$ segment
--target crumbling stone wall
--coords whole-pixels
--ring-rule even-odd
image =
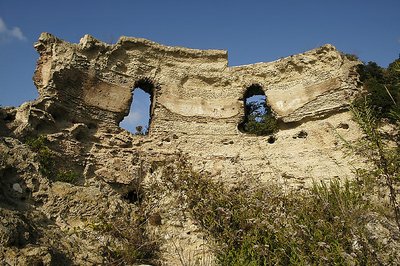
[[[108,211],[111,219],[120,215],[130,221],[129,214],[137,206],[128,202],[136,200],[129,195],[150,183],[148,179],[157,177],[151,167],[152,163],[182,156],[198,171],[231,184],[242,178],[258,178],[262,182],[278,182],[284,187],[305,188],[313,181],[352,178],[355,165],[346,154],[338,134],[349,142],[361,136],[358,127],[351,119],[351,114],[347,111],[348,105],[361,88],[355,71],[358,61],[351,61],[330,45],[272,62],[233,67],[228,67],[227,52],[218,50],[199,50],[165,46],[143,39],[122,37],[115,45],[105,44],[87,35],[77,44],[68,43],[44,32],[35,46],[40,55],[33,79],[40,95],[37,99],[17,107],[0,108],[0,129],[1,151],[15,161],[15,171],[0,174],[4,187],[0,194],[7,197],[21,192],[12,191],[14,183],[32,194],[28,201],[40,215],[45,214],[54,225],[52,229],[59,237],[77,228],[85,230],[87,222],[82,213],[94,219],[100,210]],[[176,246],[185,247],[183,256],[190,256],[190,252],[204,255],[204,238],[197,226],[175,206],[169,204],[168,199],[152,210],[163,219],[156,231],[157,238],[165,239],[162,248],[165,265],[179,265]],[[263,89],[272,108],[280,122],[280,130],[271,142],[269,136],[256,136],[239,132],[238,127],[244,116],[244,97],[247,89],[255,83]],[[46,143],[57,156],[57,165],[74,171],[79,177],[75,185],[52,181],[40,175],[40,167],[33,153],[23,142],[38,135],[45,135]],[[152,95],[150,134],[146,136],[134,135],[119,127],[120,121],[128,114],[132,98],[132,89],[140,87]],[[65,245],[84,243],[68,251],[78,265],[87,260],[86,253],[95,265],[103,263],[98,239],[94,235],[90,246],[85,238],[69,238]],[[43,238],[43,244],[57,235],[52,232]],[[31,252],[26,256],[23,251],[9,257],[27,257]],[[38,258],[44,257],[42,249],[37,249]],[[50,228],[46,223],[44,231]]]
[[[227,52],[222,50],[199,50],[161,45],[144,39],[123,37],[114,45],[109,45],[99,41],[88,35],[83,36],[79,44],[68,43],[44,32],[35,46],[40,55],[34,79],[41,98],[57,98],[57,106],[51,111],[56,117],[64,114],[66,109],[76,121],[85,122],[92,121],[115,126],[128,114],[132,98],[132,89],[139,83],[144,83],[152,97],[150,135],[169,133],[195,135],[241,135],[237,128],[244,116],[243,99],[246,89],[253,84],[261,85],[267,96],[268,102],[277,117],[284,123],[305,121],[345,109],[358,90],[355,68],[358,62],[349,60],[331,45],[326,45],[308,52],[271,62],[234,67],[228,67]]]
[[[346,111],[351,101],[361,89],[356,68],[360,62],[350,60],[331,45],[326,45],[304,53],[272,62],[233,67],[228,67],[227,52],[220,50],[199,50],[161,45],[144,39],[121,37],[116,44],[110,45],[99,41],[88,35],[84,36],[78,44],[72,44],[61,40],[47,33],[43,33],[35,46],[40,55],[34,77],[39,93],[38,99],[6,112],[5,116],[10,118],[0,128],[17,136],[45,134],[55,136],[64,147],[64,151],[73,155],[79,153],[79,168],[85,169],[86,178],[97,177],[111,183],[129,185],[135,182],[140,167],[138,162],[143,161],[159,160],[172,154],[186,154],[197,170],[228,179],[249,174],[265,180],[280,180],[301,186],[314,179],[347,178],[353,176],[351,162],[344,155],[337,133],[350,140],[359,137],[358,127],[351,121],[351,115]],[[244,97],[247,89],[254,84],[262,88],[267,96],[268,103],[279,120],[281,129],[272,141],[267,137],[258,137],[240,132],[238,128],[244,117]],[[148,136],[135,136],[119,127],[120,121],[128,114],[132,100],[132,92],[135,87],[140,87],[152,95],[150,132]],[[66,142],[71,137],[82,145]]]

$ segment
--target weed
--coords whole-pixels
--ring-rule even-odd
[[[40,164],[40,168],[39,169],[40,173],[49,178],[55,176],[55,161],[53,152],[49,148],[46,143],[47,139],[44,135],[41,135],[40,137],[27,139],[25,143],[30,147],[32,151],[36,152],[38,160]]]
[[[129,221],[122,218],[115,218],[111,221],[101,216],[98,221],[88,224],[92,229],[104,235],[108,235],[111,242],[105,247],[105,259],[113,265],[131,265],[137,263],[146,263],[154,261],[157,258],[159,249],[159,244],[157,241],[150,239],[144,227],[144,223],[142,221],[138,220]]]
[[[400,207],[397,198],[396,185],[399,181],[400,169],[400,161],[399,146],[390,146],[390,141],[379,129],[380,122],[374,114],[369,102],[366,99],[363,104],[358,104],[357,106],[353,106],[352,111],[354,115],[354,119],[359,125],[365,137],[361,139],[351,147],[355,152],[367,159],[375,168],[359,177],[366,178],[366,176],[370,176],[374,178],[378,181],[377,185],[379,185],[379,181],[383,181],[388,189],[390,202],[394,212],[395,220],[400,231]],[[399,120],[397,120],[397,132],[399,128]]]
[[[75,172],[70,170],[67,171],[61,171],[57,172],[55,176],[54,181],[58,181],[62,182],[71,183],[71,184],[76,183],[80,175]]]
[[[344,53],[346,54],[341,54],[349,60],[352,61],[358,61],[359,59],[357,55],[353,54],[352,54]]]
[[[56,164],[56,156],[54,152],[50,149],[48,145],[46,136],[42,135],[36,138],[29,138],[24,142],[29,146],[32,151],[36,152],[37,158],[40,165],[39,170],[41,174],[54,181],[58,181],[70,183],[74,183],[78,180],[79,176],[76,172],[69,170],[63,170],[57,169]]]
[[[328,184],[324,183],[315,183],[311,190],[296,193],[292,192],[284,193],[282,188],[277,185],[270,185],[266,186],[254,179],[250,178],[233,186],[228,187],[221,182],[212,179],[206,175],[202,175],[193,171],[184,159],[181,158],[162,167],[162,185],[169,191],[178,191],[177,200],[181,201],[196,222],[211,238],[219,265],[289,265],[372,264],[377,262],[372,243],[368,240],[365,228],[367,214],[372,210],[371,204],[363,198],[365,193],[364,187],[357,183],[348,181],[341,185],[338,181],[333,181]]]
[[[7,153],[1,152],[0,153],[0,167],[7,165],[7,163],[8,157],[9,157]]]

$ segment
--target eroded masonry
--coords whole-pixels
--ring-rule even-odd
[[[64,125],[66,121],[84,127],[118,131],[120,121],[128,114],[134,88],[141,87],[152,96],[150,135],[139,140],[145,144],[135,148],[145,151],[164,153],[178,151],[189,154],[196,163],[202,162],[202,169],[233,176],[239,171],[264,172],[270,175],[317,176],[338,175],[330,171],[338,167],[326,167],[330,172],[313,170],[341,158],[332,158],[332,148],[320,144],[329,136],[325,133],[343,123],[350,123],[347,115],[340,112],[347,109],[351,101],[360,89],[355,67],[359,62],[349,60],[329,44],[308,52],[271,62],[234,67],[228,67],[227,51],[218,50],[199,50],[165,46],[143,39],[123,37],[114,45],[105,44],[88,35],[82,38],[80,44],[69,44],[49,34],[43,34],[35,46],[40,55],[34,79],[41,97],[28,108],[37,107],[49,114],[51,123]],[[244,116],[243,99],[253,84],[259,86],[267,96],[268,102],[280,123],[280,127],[285,130],[278,134],[276,143],[269,145],[264,138],[245,135],[237,129]],[[293,137],[302,127],[311,126],[307,139],[299,140]],[[30,124],[40,131],[50,126],[42,121]],[[124,146],[132,146],[130,135],[128,139],[118,140]],[[103,173],[115,171],[105,166],[95,170]],[[308,160],[315,160],[315,164],[303,164]],[[119,162],[124,169],[129,161]],[[112,141],[118,135],[112,134],[108,141]],[[110,167],[117,165],[111,162]]]
[[[289,57],[273,62],[234,67],[228,67],[227,51],[218,50],[199,50],[165,46],[143,39],[122,37],[116,45],[108,45],[86,35],[79,44],[70,44],[44,33],[35,47],[41,55],[34,79],[42,98],[56,96],[60,113],[64,109],[79,122],[94,121],[116,126],[127,113],[132,99],[132,89],[139,86],[151,94],[153,104],[151,113],[152,121],[150,130],[152,134],[170,133],[196,135],[238,135],[237,126],[243,116],[243,98],[248,88],[254,84],[260,85],[267,95],[272,109],[283,122],[297,122],[341,110],[348,105],[349,101],[357,90],[354,67],[357,62],[347,60],[330,44],[303,54]]]
[[[294,176],[306,179],[351,175],[347,161],[343,159],[334,133],[338,130],[349,136],[357,135],[347,112],[349,104],[360,89],[356,66],[360,62],[350,60],[331,45],[326,45],[298,55],[291,56],[272,62],[233,67],[228,67],[227,52],[222,50],[200,50],[166,46],[138,38],[121,37],[116,44],[110,45],[99,41],[88,35],[84,36],[78,44],[71,44],[44,32],[35,46],[40,55],[34,77],[34,81],[40,95],[38,99],[12,111],[16,118],[2,128],[21,136],[28,132],[47,134],[57,132],[72,132],[77,140],[85,143],[87,156],[82,166],[86,174],[98,175],[111,182],[129,184],[136,175],[135,157],[138,152],[144,158],[153,158],[175,153],[187,154],[197,168],[229,179],[250,171],[266,180]],[[259,137],[241,133],[238,128],[244,117],[244,98],[255,85],[264,92],[281,128],[274,143],[269,143],[266,137]],[[135,136],[120,128],[119,123],[128,114],[132,99],[132,92],[138,86],[151,95],[151,120],[148,136]],[[65,144],[66,153],[73,146]],[[307,133],[296,137],[301,130]],[[96,137],[85,139],[88,135]]]
[[[14,221],[3,228],[16,228],[0,232],[7,248],[0,252],[6,261],[36,259],[54,261],[64,258],[53,250],[58,250],[76,264],[105,264],[103,249],[108,246],[89,225],[98,222],[99,217],[107,217],[112,220],[123,218],[130,224],[137,206],[130,203],[139,201],[138,187],[146,186],[146,179],[155,176],[152,165],[172,158],[183,157],[199,172],[223,181],[228,185],[247,178],[257,178],[262,182],[277,182],[286,187],[300,188],[309,186],[313,180],[351,179],[354,162],[346,156],[341,138],[351,141],[359,137],[360,133],[348,110],[349,104],[362,89],[356,69],[360,62],[351,60],[329,45],[272,62],[233,67],[228,67],[227,51],[218,50],[199,50],[161,45],[144,39],[121,37],[116,44],[105,44],[86,34],[78,44],[69,43],[43,32],[35,46],[40,55],[34,76],[34,82],[39,92],[39,97],[18,107],[0,108],[0,149],[3,157],[0,163],[0,202],[3,202],[2,215]],[[165,199],[152,211],[161,217],[154,234],[166,241],[162,246],[163,260],[170,261],[164,265],[180,264],[175,249],[177,244],[189,252],[204,250],[204,238],[197,226],[175,206]],[[279,122],[279,130],[271,140],[270,136],[257,136],[244,133],[238,129],[245,116],[244,99],[254,94],[265,94],[269,105]],[[134,135],[118,126],[128,114],[134,88],[141,88],[151,95],[149,135]],[[57,182],[57,172],[45,173],[40,152],[27,145],[29,139],[36,139],[40,135],[45,136],[45,151],[50,148],[53,164],[46,167],[74,175],[74,185],[64,182]],[[12,238],[26,243],[15,249]],[[21,220],[18,213],[28,213],[29,219]],[[47,232],[35,240],[36,231]],[[78,231],[86,232],[81,237]],[[51,239],[63,239],[58,242]]]

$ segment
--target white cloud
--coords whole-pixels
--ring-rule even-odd
[[[26,38],[23,34],[20,28],[16,27],[15,27],[10,31],[10,35],[20,40],[25,40]]]
[[[4,22],[0,16],[0,33],[3,33],[7,31],[7,28]]]
[[[128,116],[123,119],[120,124],[121,127],[131,132],[136,132],[136,127],[140,125],[141,126],[145,126],[147,122],[145,121],[146,119],[144,115],[142,113],[133,111],[131,110]]]
[[[133,125],[140,121],[142,117],[141,113],[137,112],[130,112],[128,116],[123,120],[126,121],[127,124],[129,124]]]
[[[0,42],[4,42],[13,40],[14,39],[20,40],[21,41],[26,40],[26,38],[23,33],[19,27],[8,28],[3,19],[0,16]]]

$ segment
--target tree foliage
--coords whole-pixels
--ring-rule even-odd
[[[367,93],[367,100],[371,105],[375,117],[380,118],[391,118],[390,113],[394,110],[400,111],[398,103],[400,102],[400,59],[398,59],[389,65],[387,69],[380,67],[374,62],[368,62],[367,64],[361,65],[359,67],[360,80],[362,81]],[[362,105],[363,99],[360,99],[354,103],[357,106]]]
[[[252,134],[261,136],[266,135],[270,135],[278,131],[278,126],[277,121],[272,112],[271,108],[267,105],[266,101],[256,102],[258,101],[250,101],[246,103],[246,120],[243,127],[245,132]]]
[[[386,69],[379,67],[374,61],[360,67],[360,79],[363,81],[368,93],[366,97],[362,97],[356,101],[352,109],[355,121],[358,123],[365,137],[360,139],[358,144],[352,147],[356,152],[364,157],[375,166],[373,171],[368,171],[358,172],[361,177],[371,177],[379,183],[384,183],[387,188],[390,201],[398,228],[400,229],[400,207],[398,201],[398,192],[396,188],[399,184],[400,178],[400,148],[399,144],[400,136],[400,59],[397,59]],[[391,132],[387,132],[381,129],[382,123],[389,120],[392,123]]]

